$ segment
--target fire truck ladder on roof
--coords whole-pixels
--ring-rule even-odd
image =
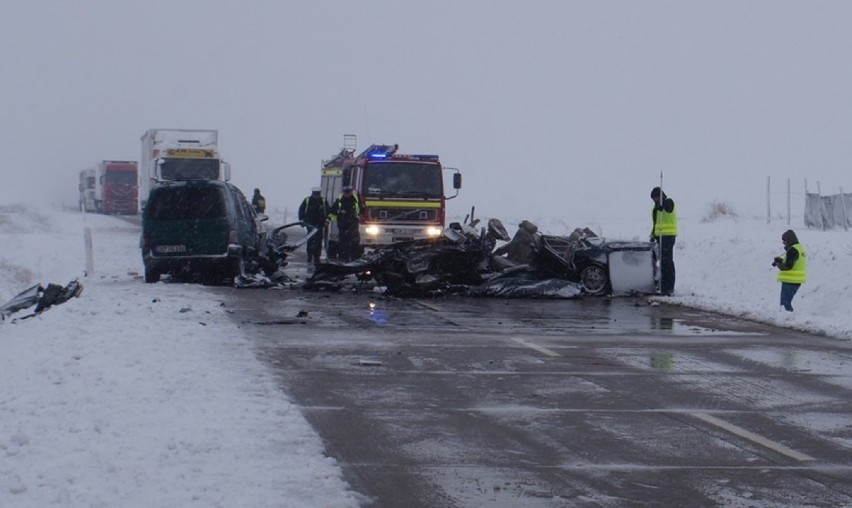
[[[354,134],[344,134],[343,150],[348,151],[346,152],[354,153],[357,143],[357,136]]]

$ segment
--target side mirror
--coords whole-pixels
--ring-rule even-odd
[[[257,215],[258,220],[261,222],[267,221],[270,218],[265,214],[261,213]]]
[[[222,173],[222,179],[225,181],[230,181],[231,177],[231,171],[230,164],[224,161],[220,162]]]
[[[456,168],[443,167],[445,171],[454,171],[453,178],[453,187],[456,193],[452,196],[446,196],[445,199],[453,199],[459,195],[459,190],[462,185],[462,176],[459,170]]]

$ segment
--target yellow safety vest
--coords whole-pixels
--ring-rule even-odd
[[[678,232],[677,219],[677,212],[675,207],[670,214],[664,210],[660,211],[653,207],[652,210],[655,215],[654,228],[653,233],[655,237],[666,236],[677,236]]]
[[[803,284],[806,280],[807,262],[805,250],[800,244],[796,244],[791,247],[798,251],[799,257],[790,270],[785,270],[779,271],[777,278],[778,282],[786,283]],[[782,264],[786,259],[786,254],[782,258]]]

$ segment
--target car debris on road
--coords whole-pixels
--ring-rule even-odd
[[[507,233],[500,219],[490,219],[485,227],[477,231],[478,220],[464,226],[458,223],[451,224],[440,238],[403,242],[369,252],[353,262],[327,261],[318,265],[315,271],[304,283],[304,288],[320,290],[341,289],[347,277],[355,276],[355,289],[371,283],[383,288],[385,294],[402,297],[425,297],[452,294],[531,298],[577,298],[583,295],[609,295],[654,293],[654,273],[653,244],[649,242],[612,241],[599,237],[587,228],[577,228],[568,236],[542,235],[534,224],[524,220],[520,225],[529,244],[524,246],[529,250],[528,263],[518,263],[500,255],[513,249],[494,249],[498,241],[510,241]]]

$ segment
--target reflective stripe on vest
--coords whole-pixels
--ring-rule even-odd
[[[652,208],[655,214],[654,235],[657,236],[675,236],[678,234],[677,221],[677,216],[676,207],[670,214],[669,212],[656,210],[656,207]]]
[[[356,215],[360,215],[361,207],[360,200],[357,195],[353,195],[354,199],[354,211]],[[344,196],[340,196],[337,200],[337,208],[339,211],[342,207],[342,201]]]
[[[798,251],[799,257],[790,270],[785,270],[779,271],[777,278],[778,282],[786,283],[803,284],[806,280],[807,262],[805,250],[799,243],[791,246]],[[786,259],[786,253],[782,258],[782,264]]]

